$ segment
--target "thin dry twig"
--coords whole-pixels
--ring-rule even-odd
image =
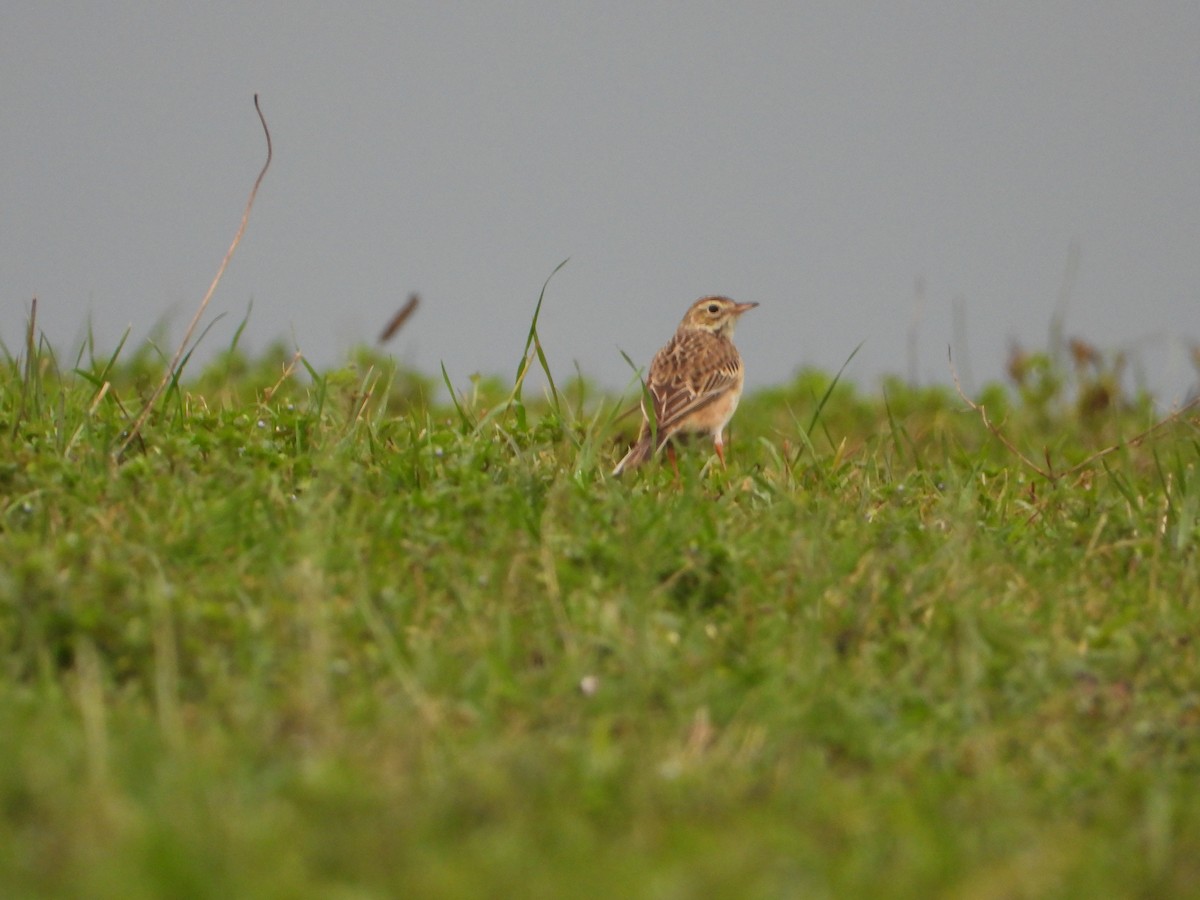
[[[195,330],[215,291],[233,255],[243,236],[258,189],[272,160],[272,144],[270,132],[260,107],[258,95],[254,94],[254,105],[264,131],[267,145],[267,158],[252,187],[237,231],[206,294],[199,305],[170,363],[157,386],[142,408],[115,455],[118,459],[122,457],[129,445],[136,439],[160,396],[173,377]]]
[[[264,391],[263,400],[268,402],[292,374],[296,366],[302,358],[301,352],[297,350],[290,361],[285,367],[280,377],[274,385]]]
[[[392,317],[382,331],[378,338],[378,344],[382,345],[393,337],[401,328],[416,309],[419,303],[419,296],[415,292],[410,294],[405,304]]]
[[[1181,418],[1184,414],[1200,405],[1200,397],[1195,398],[1142,432],[1127,440],[1096,452],[1070,468],[1055,472],[1049,452],[1049,448],[1045,448],[1046,468],[1039,466],[1017,448],[1007,437],[1000,428],[989,420],[984,406],[969,399],[961,387],[951,354],[948,347],[948,357],[951,374],[959,396],[973,411],[978,412],[985,427],[1011,452],[1026,466],[1052,483],[1059,479],[1083,470],[1102,458],[1124,447],[1137,447],[1159,430]]]
[[[1005,435],[1002,431],[989,420],[984,406],[973,401],[966,395],[961,386],[957,371],[952,358],[952,351],[948,347],[948,357],[950,369],[956,390],[963,401],[974,411],[980,414],[983,424],[1005,447],[1022,461],[1026,466],[1049,480],[1054,480],[1050,472],[1040,467],[1020,451]]]

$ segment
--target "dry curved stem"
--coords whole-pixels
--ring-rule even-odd
[[[415,292],[410,294],[406,302],[392,317],[382,331],[378,338],[377,342],[380,346],[388,341],[401,329],[408,319],[415,311],[419,303],[419,295]]]
[[[268,388],[264,391],[263,398],[264,402],[269,402],[282,385],[291,375],[302,358],[302,351],[296,350],[291,360],[285,367],[281,375],[274,385]]]
[[[130,444],[136,439],[163,391],[173,378],[195,330],[245,232],[250,212],[260,185],[272,160],[272,144],[270,132],[260,107],[258,95],[254,94],[254,105],[264,131],[267,147],[267,158],[252,187],[237,231],[214,278],[193,317],[171,361],[157,386],[146,402],[114,455],[119,460]]]
[[[967,397],[961,386],[957,371],[952,358],[952,351],[948,346],[948,362],[956,390],[961,399],[974,411],[979,413],[982,421],[986,428],[1012,453],[1033,471],[1051,481],[1055,480],[1054,475],[1048,470],[1040,467],[1020,451],[1005,435],[1000,429],[989,420],[984,406],[976,403]]]
[[[973,410],[979,413],[984,426],[1011,452],[1026,466],[1053,484],[1059,479],[1083,470],[1102,458],[1121,448],[1138,446],[1159,430],[1181,418],[1184,414],[1200,405],[1200,397],[1195,398],[1142,432],[1127,440],[1100,450],[1067,469],[1055,472],[1049,451],[1045,448],[1046,468],[1041,467],[1020,451],[1007,437],[1000,428],[989,420],[984,406],[976,403],[967,397],[961,386],[951,353],[948,347],[949,366],[956,390],[962,400]]]

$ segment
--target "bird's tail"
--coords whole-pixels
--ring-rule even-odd
[[[652,453],[651,436],[647,434],[640,437],[616,466],[613,471],[613,476],[619,476],[626,470],[635,468],[648,460]]]

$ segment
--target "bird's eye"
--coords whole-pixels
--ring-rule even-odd
[[[717,304],[713,303],[715,304],[711,304],[707,307],[707,311],[711,314],[715,314],[719,312],[720,308]]]

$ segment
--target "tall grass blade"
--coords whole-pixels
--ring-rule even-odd
[[[316,399],[316,408],[313,416],[319,421],[322,415],[324,406],[328,395],[328,379],[316,370],[302,354],[299,359],[312,380],[317,392]]]
[[[837,372],[817,404],[807,430],[811,434],[819,419],[826,405],[848,365],[859,351],[866,341],[862,341],[852,351]]]
[[[807,427],[802,433],[804,446],[799,449],[790,463],[789,469],[793,470],[802,457],[805,447],[815,455],[815,449],[811,440],[811,435],[819,420],[827,403],[846,369],[866,341],[861,341],[848,356],[833,378],[814,408],[813,414]]]
[[[17,434],[21,423],[29,412],[31,398],[40,399],[40,381],[37,360],[36,323],[37,309],[37,300],[36,296],[31,299],[29,320],[26,332],[26,348],[20,402],[18,412],[13,421],[13,435]]]
[[[253,299],[251,299],[248,304],[245,314],[236,329],[232,338],[228,352],[232,355],[236,352],[241,338],[249,322],[253,307]]]
[[[517,404],[522,404],[521,387],[528,364],[532,346],[541,366],[547,377],[552,396],[555,410],[559,411],[558,393],[537,333],[537,325],[546,291],[550,282],[557,273],[569,262],[569,258],[559,263],[546,279],[541,290],[531,321],[529,330],[514,380],[517,386],[514,399]]]
[[[472,428],[472,424],[470,418],[461,405],[448,375],[444,362],[441,365],[441,371],[444,382],[447,388],[453,405],[459,417],[462,426],[465,432]]]
[[[641,371],[627,353],[623,350],[618,351],[633,371],[638,382],[641,395],[641,409],[648,422],[651,441],[651,446],[657,450],[658,444],[658,433],[656,412],[652,395],[645,380],[642,376]]]

